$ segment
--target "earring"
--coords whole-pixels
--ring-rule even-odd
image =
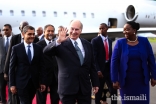
[[[134,34],[135,34],[135,33],[134,32]]]

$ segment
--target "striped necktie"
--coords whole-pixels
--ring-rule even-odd
[[[77,45],[79,44],[75,41],[74,44],[75,44],[75,48],[80,60],[81,66],[83,63],[84,59],[82,53],[80,49]]]

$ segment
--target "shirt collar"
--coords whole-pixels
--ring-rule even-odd
[[[76,38],[78,39],[74,40],[70,38],[70,39],[74,45],[75,40],[79,45],[80,41],[81,42],[80,38]]]
[[[103,41],[109,38],[107,37],[109,36],[104,37],[101,33],[100,35]]]
[[[25,48],[26,47],[29,45],[32,47],[32,43],[30,44],[28,44],[24,41]]]
[[[44,34],[41,35],[37,38],[41,39],[41,38],[43,35]]]
[[[10,40],[12,36],[12,34],[7,38]],[[4,35],[5,41],[7,39],[6,35]]]
[[[48,42],[52,42],[52,40],[50,41],[45,38],[44,38],[47,45],[50,43]]]

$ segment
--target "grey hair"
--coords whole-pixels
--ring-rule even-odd
[[[79,20],[72,20],[71,19],[70,24],[74,21],[79,21],[81,25],[81,27],[80,27],[82,31],[83,27],[83,25],[81,21]]]
[[[29,25],[25,26],[22,30],[23,33],[25,33],[29,30],[34,30],[35,32],[35,28]]]

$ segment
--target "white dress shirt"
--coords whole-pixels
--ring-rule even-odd
[[[34,55],[34,49],[32,43],[31,44],[27,44],[24,40],[25,51],[26,49],[26,54],[28,54],[28,45],[30,45],[31,57],[31,61]]]
[[[74,47],[75,47],[74,41],[75,43],[75,41],[79,44],[77,46],[79,47],[82,53],[83,57],[85,57],[85,51],[81,41],[80,38],[76,39],[77,40],[70,39]]]
[[[75,41],[79,44],[77,46],[79,47],[82,53],[83,57],[85,57],[85,51],[81,41],[80,38],[79,38],[75,40],[74,40],[70,38],[71,41],[74,47],[75,47],[74,41],[75,43]],[[56,46],[60,45],[62,43],[58,43],[56,39]]]
[[[104,45],[105,45],[104,41],[106,40],[104,39],[107,39],[108,51],[109,53],[109,47],[108,36],[104,37],[104,36],[100,34],[101,37],[103,41]]]
[[[42,38],[43,34],[39,36],[38,35],[39,40]]]
[[[108,54],[109,52],[109,47],[108,36],[104,37],[104,36],[100,34],[101,37],[103,41],[103,42],[105,46],[105,41],[104,43],[105,39],[107,42],[108,48]],[[105,61],[108,62],[108,60]],[[107,39],[108,40],[106,40],[106,39]]]
[[[50,41],[45,38],[44,38],[47,45],[50,43],[48,42],[52,42],[52,40]]]

